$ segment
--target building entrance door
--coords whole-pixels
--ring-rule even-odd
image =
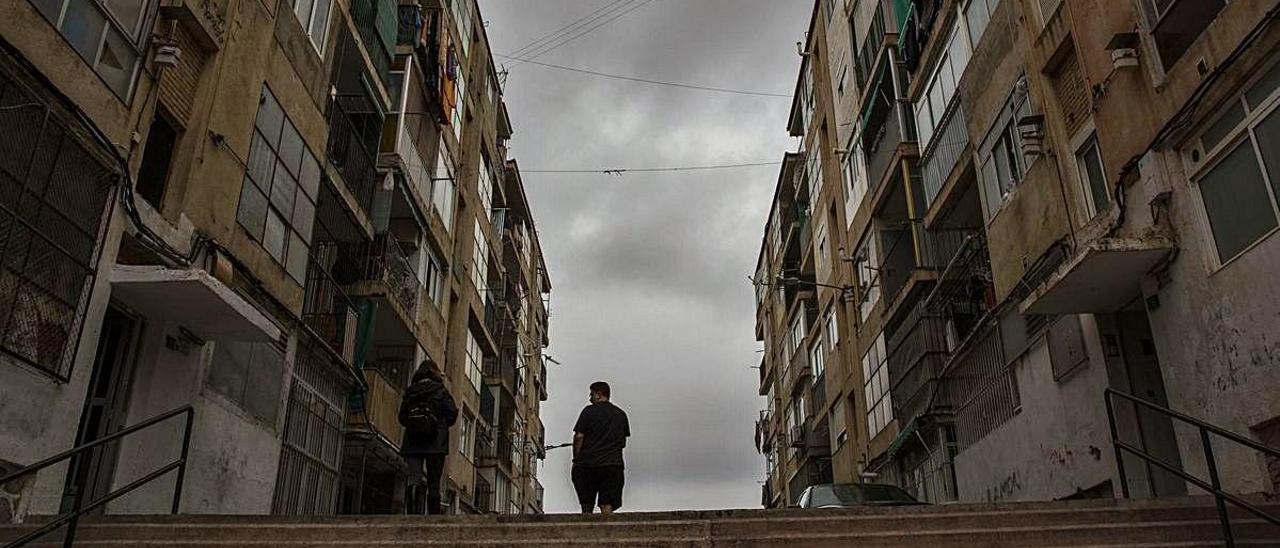
[[[1145,311],[1126,311],[1118,315],[1123,354],[1129,383],[1129,391],[1137,397],[1163,407],[1168,407],[1168,400],[1149,322]],[[1181,470],[1181,461],[1175,431],[1170,418],[1148,408],[1139,407],[1136,412],[1137,439],[1144,451]],[[1144,491],[1137,486],[1145,482],[1148,496],[1169,496],[1186,494],[1186,483],[1179,477],[1155,465],[1144,462],[1137,469],[1129,466],[1137,461],[1131,459],[1126,461],[1127,468],[1135,472],[1143,471],[1143,480],[1130,476],[1136,496]]]
[[[112,306],[108,308],[103,323],[86,399],[75,442],[77,446],[95,441],[123,429],[125,425],[128,398],[133,379],[133,371],[141,331],[138,319]],[[110,490],[116,465],[119,443],[109,442],[85,453],[73,460],[62,502],[63,511],[69,511],[74,502],[73,495],[77,490],[83,494],[82,504],[87,504],[106,495]]]

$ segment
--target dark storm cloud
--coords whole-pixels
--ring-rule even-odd
[[[567,441],[590,382],[604,378],[614,386],[615,401],[630,413],[634,436],[628,449],[628,510],[758,507],[763,464],[753,445],[753,421],[763,402],[755,394],[758,379],[752,289],[745,279],[754,269],[776,167],[694,173],[633,173],[620,176],[526,173],[524,178],[553,282],[550,355],[565,364],[549,370],[551,400],[542,407],[548,442]],[[792,144],[784,132],[789,99],[720,94],[610,80],[525,64],[513,67],[504,93],[516,130],[511,152],[524,169],[625,168],[777,161]],[[805,32],[810,2],[794,0],[657,0],[603,28],[539,59],[546,62],[646,78],[772,93],[792,91],[799,63],[794,44]],[[479,0],[494,50],[504,54],[605,4],[607,0]],[[576,511],[568,475],[568,449],[551,452],[541,473],[549,511]]]

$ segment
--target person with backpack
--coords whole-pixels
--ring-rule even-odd
[[[455,402],[445,385],[443,377],[435,362],[429,359],[422,363],[413,376],[411,384],[405,391],[399,412],[399,421],[405,429],[400,451],[408,466],[408,474],[406,490],[406,514],[422,515],[423,511],[423,484],[425,466],[425,499],[427,514],[442,514],[440,486],[446,457],[449,451],[449,428],[456,423],[458,412]]]

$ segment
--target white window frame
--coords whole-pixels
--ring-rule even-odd
[[[1220,107],[1183,151],[1183,161],[1189,174],[1188,183],[1196,200],[1201,229],[1212,252],[1206,255],[1207,265],[1212,273],[1220,270],[1245,255],[1280,231],[1280,196],[1277,196],[1274,178],[1280,175],[1269,173],[1255,131],[1260,124],[1280,109],[1280,84],[1255,106],[1246,99],[1247,94],[1273,70],[1280,69],[1280,57],[1274,57],[1261,65],[1266,68],[1255,71],[1256,75],[1224,104]],[[1223,258],[1213,232],[1211,219],[1200,188],[1201,181],[1246,140],[1250,141],[1252,149],[1262,175],[1262,183],[1272,201],[1273,213],[1277,219],[1277,226],[1260,235],[1251,243],[1231,257]],[[1208,127],[1235,105],[1243,105],[1246,113],[1243,119],[1208,151],[1203,150],[1203,136]]]
[[[1110,183],[1107,176],[1106,167],[1103,162],[1102,151],[1094,123],[1091,119],[1078,133],[1076,137],[1071,141],[1072,149],[1072,155],[1077,182],[1077,187],[1089,219],[1091,219],[1110,205],[1110,196],[1108,191],[1108,202],[1103,204],[1097,204],[1093,198],[1091,184],[1084,161],[1084,155],[1089,148],[1096,148],[1098,152],[1099,164],[1102,170],[1102,185],[1104,189],[1110,191]]]
[[[323,58],[334,6],[336,0],[311,0],[311,11],[303,22],[303,15],[297,12],[299,0],[291,0],[290,12],[293,12],[298,21],[302,25],[304,32],[319,57]],[[325,19],[322,26],[323,32],[318,38],[312,34],[312,28],[315,21],[317,8],[321,3],[328,4],[323,16]]]
[[[893,420],[891,390],[886,381],[888,369],[884,335],[882,331],[864,354],[862,360],[864,395],[869,436],[873,438],[886,428]]]
[[[825,356],[826,350],[822,340],[818,339],[813,342],[809,347],[809,353],[810,365],[812,373],[812,383],[816,384],[825,373],[826,369],[825,364]]]

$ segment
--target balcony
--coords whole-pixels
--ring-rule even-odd
[[[534,498],[534,507],[538,513],[544,513],[545,489],[538,479],[535,477],[532,478]]]
[[[935,132],[931,141],[921,158],[921,168],[923,172],[923,185],[926,209],[932,209],[935,201],[952,176],[953,172],[969,147],[969,138],[964,111],[957,96],[952,102]]]
[[[389,89],[389,76],[392,56],[399,32],[399,9],[397,0],[350,0],[350,9],[352,21],[357,29],[373,66],[373,70],[385,88]]]
[[[793,504],[797,502],[798,498],[805,488],[814,485],[833,483],[833,473],[831,459],[827,458],[820,459],[810,459],[794,474],[788,483],[788,487],[790,499],[789,503]]]
[[[416,370],[417,365],[412,360],[386,359],[379,358],[374,360],[366,360],[363,368],[367,371],[375,371],[400,393],[411,383],[412,377]]]
[[[882,66],[871,97],[862,111],[862,146],[866,156],[869,195],[876,196],[881,185],[893,178],[888,172],[896,166],[898,160],[910,151],[901,146],[914,141],[914,127],[908,126],[904,127],[903,122],[912,120],[906,110],[905,103],[900,103],[894,82],[895,72],[893,63],[885,62]]]
[[[477,472],[474,482],[475,486],[473,491],[472,506],[477,513],[484,514],[494,513],[493,501],[494,497],[493,488],[489,481]]]
[[[915,281],[924,278],[934,278],[947,267],[968,238],[979,230],[966,228],[946,228],[927,231],[922,222],[912,220],[903,228],[882,231],[882,237],[887,241],[885,258],[881,266],[881,287],[892,311],[905,290],[912,288]]]
[[[874,67],[878,65],[878,61],[884,46],[886,34],[891,31],[896,32],[897,27],[889,27],[885,14],[888,9],[891,13],[895,8],[886,0],[881,0],[877,6],[870,23],[867,35],[857,40],[862,43],[854,63],[855,75],[859,89],[865,90]]]
[[[380,234],[366,246],[363,256],[365,280],[380,282],[385,285],[389,297],[401,306],[410,320],[415,319],[419,297],[422,287],[415,269],[396,238],[388,234]]]
[[[988,321],[960,348],[947,366],[943,376],[943,389],[939,394],[939,403],[955,410],[954,421],[959,449],[963,450],[978,441],[1016,414],[1021,405],[1019,390],[1011,369],[1007,367],[1002,341],[1001,330],[998,322]]]
[[[477,439],[477,455],[480,467],[501,465],[510,469],[514,464],[513,458],[515,446],[508,432],[498,431],[493,437],[483,441]]]
[[[808,357],[808,353],[802,349],[794,354],[788,367],[786,372],[785,387],[788,393],[794,393],[799,390],[808,387],[800,383],[807,381],[812,378],[813,371]]]
[[[402,398],[402,388],[398,388],[377,369],[365,369],[363,373],[368,389],[363,398],[363,408],[351,413],[349,425],[355,428],[374,433],[385,439],[397,449],[402,442],[404,430],[399,421],[399,409]]]
[[[355,304],[331,274],[334,270],[341,271],[348,267],[341,266],[354,260],[340,252],[340,246],[335,242],[318,241],[314,243],[311,252],[303,303],[302,318],[304,325],[350,366],[354,363],[356,342],[360,316]]]
[[[372,211],[372,201],[378,185],[376,161],[383,119],[369,99],[362,96],[340,96],[332,102],[328,119],[330,132],[326,150],[328,158],[337,170],[345,186],[366,215]]]
[[[945,317],[932,311],[925,300],[919,300],[902,323],[889,336],[887,343],[890,391],[895,407],[895,418],[904,424],[929,410],[939,377],[948,357],[950,349],[947,334],[947,321]]]
[[[227,6],[230,0],[161,0],[159,7],[159,14],[168,19],[180,21],[189,30],[200,46],[209,51],[219,50],[225,41],[228,23],[227,18]]]

